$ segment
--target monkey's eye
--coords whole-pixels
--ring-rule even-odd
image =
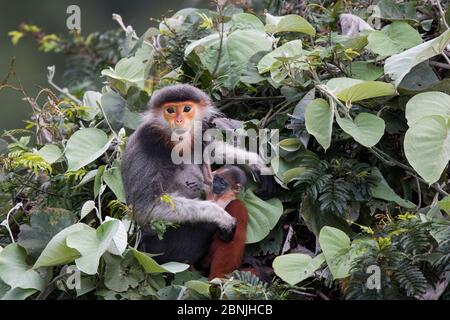
[[[191,111],[193,109],[189,106],[185,106],[184,108],[184,112],[186,112],[186,113]]]
[[[166,112],[170,114],[171,114],[175,113],[175,109],[172,107],[170,107],[166,109]]]

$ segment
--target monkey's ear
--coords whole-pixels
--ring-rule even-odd
[[[236,184],[236,186],[233,191],[236,191],[234,192],[238,193],[242,191],[242,185],[240,184]]]

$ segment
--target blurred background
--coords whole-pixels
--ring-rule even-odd
[[[213,8],[212,2],[208,0],[103,0],[90,1],[86,0],[44,0],[36,1],[14,0],[0,0],[0,83],[7,76],[13,56],[16,60],[16,73],[29,96],[34,97],[39,91],[41,87],[47,87],[47,66],[56,65],[57,74],[64,64],[64,58],[62,54],[51,54],[38,51],[38,45],[31,37],[25,37],[15,47],[11,42],[8,32],[18,29],[19,25],[24,22],[37,25],[47,33],[64,34],[68,33],[66,26],[66,20],[68,16],[66,12],[68,6],[74,4],[80,6],[81,12],[82,34],[86,35],[92,32],[113,29],[119,27],[111,18],[113,13],[117,13],[122,16],[126,25],[132,25],[139,35],[146,31],[150,26],[157,26],[156,22],[150,22],[149,18],[159,18],[164,15],[169,16],[180,9],[188,7],[207,8]],[[0,131],[23,127],[23,120],[28,119],[30,112],[30,106],[22,100],[21,94],[12,90],[6,89],[0,91]]]

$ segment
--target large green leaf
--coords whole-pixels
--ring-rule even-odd
[[[298,15],[290,14],[292,15],[278,16],[273,16],[266,12],[266,31],[270,33],[291,32],[298,32],[303,33],[314,36],[316,32],[313,26],[306,20],[302,17]]]
[[[278,62],[277,58],[294,58],[302,55],[303,53],[302,44],[302,40],[293,40],[277,48],[263,57],[259,62],[257,66],[259,73],[263,73],[267,72],[271,70],[274,63]]]
[[[76,259],[80,257],[80,253],[78,251],[67,246],[66,241],[67,236],[72,233],[84,230],[89,230],[90,227],[82,223],[78,223],[67,228],[63,230],[54,236],[49,242],[35,263],[33,269],[44,267],[48,267],[62,265],[72,262]]]
[[[393,0],[381,0],[376,4],[377,10],[373,11],[372,17],[377,18],[393,21],[400,20],[405,20],[418,21],[416,12],[416,8],[413,2],[397,2]]]
[[[30,289],[12,288],[0,280],[0,300],[24,300],[30,296],[37,292],[37,290],[35,289]]]
[[[32,269],[26,262],[27,256],[26,250],[14,242],[3,249],[0,254],[0,279],[6,284],[12,288],[33,289],[40,291],[45,287],[45,280],[40,277],[39,273]]]
[[[50,144],[48,144],[43,147],[37,152],[47,163],[52,164],[54,163],[61,158],[63,154],[58,146]]]
[[[18,238],[18,243],[25,248],[28,254],[32,257],[36,259],[54,236],[64,229],[76,223],[78,217],[72,212],[64,209],[54,208],[46,208],[34,210],[31,213],[30,225],[26,224],[22,224],[20,227],[20,232]]]
[[[383,136],[385,128],[385,123],[383,119],[375,115],[367,113],[359,113],[354,120],[346,118],[341,118],[336,115],[336,120],[339,125],[345,132],[351,136],[358,142],[364,146],[371,147],[377,144]]]
[[[450,119],[450,96],[446,94],[439,92],[425,92],[415,96],[409,100],[406,106],[405,112],[405,116],[407,120],[410,127],[412,126],[423,118],[429,116],[441,116],[445,119]]]
[[[393,80],[395,85],[398,86],[402,80],[411,70],[414,66],[435,56],[442,53],[450,41],[450,30],[446,30],[443,34],[436,38],[409,49],[401,53],[392,56],[386,60],[384,68],[385,73]]]
[[[230,23],[231,25],[231,29],[234,30],[246,30],[250,29],[265,32],[264,25],[262,22],[259,18],[252,14],[246,13],[239,13],[233,15]]]
[[[246,242],[248,244],[258,242],[265,238],[276,225],[278,222],[283,212],[283,206],[280,200],[276,198],[265,201],[259,198],[249,189],[238,197],[244,202],[249,214],[249,219]]]
[[[175,262],[171,262],[160,265],[148,254],[135,250],[136,249],[131,249],[134,255],[134,256],[143,268],[146,273],[179,273],[185,271],[189,268],[189,265],[182,263]]]
[[[422,39],[418,31],[405,22],[397,21],[385,27],[380,31],[374,31],[369,34],[368,39],[368,49],[381,56],[390,56],[401,52],[406,49],[413,47],[422,43]]]
[[[391,84],[383,82],[377,81],[366,81],[355,79],[340,77],[342,78],[334,78],[328,81],[326,85],[336,96],[340,100],[349,103],[355,102],[367,99],[385,96],[395,95],[396,93],[395,87]]]
[[[350,250],[351,246],[351,242],[349,237],[342,231],[338,229],[331,227],[326,226],[321,229],[319,236],[319,240],[322,250],[331,273],[332,273],[334,279],[339,279],[344,278],[348,276],[352,261],[348,259],[348,254]]]
[[[116,162],[114,167],[107,170],[103,173],[103,179],[107,185],[113,192],[116,195],[117,199],[123,203],[126,203],[125,193],[122,179],[120,167],[120,163]]]
[[[101,105],[103,108],[107,118],[114,130],[118,131],[124,127],[129,128],[135,130],[139,126],[142,121],[142,116],[135,112],[130,111],[126,100],[118,93],[113,91],[109,91],[101,97]]]
[[[300,254],[294,253],[292,254],[288,254],[276,257],[273,263],[273,267],[275,274],[281,278],[284,281],[291,285],[294,285],[314,275],[314,272],[322,265],[325,260],[323,253],[313,258],[304,254]]]
[[[82,106],[86,108],[87,108],[86,114],[82,115],[82,119],[86,121],[92,121],[95,117],[96,115],[100,113],[100,109],[98,105],[101,103],[101,99],[102,95],[100,92],[92,91],[86,91],[83,97]]]
[[[404,141],[404,145],[405,155],[408,161],[424,180],[431,184],[439,180],[440,176],[445,168],[448,164],[450,159],[450,138],[449,121],[441,116],[428,116],[421,119],[408,129]]]
[[[396,194],[394,190],[390,187],[378,168],[374,168],[372,171],[372,174],[379,179],[378,184],[371,188],[372,196],[374,198],[390,201],[394,202],[403,207],[408,209],[412,209],[416,207],[415,204],[407,200],[405,200]]]
[[[79,270],[90,275],[96,274],[98,267],[100,258],[108,249],[119,228],[119,221],[115,220],[111,220],[104,223],[96,230],[90,227],[87,229],[71,233],[67,236],[66,241],[67,246],[78,251],[81,255],[81,257],[77,258],[75,262]]]
[[[106,69],[102,71],[102,75],[122,82],[129,86],[134,85],[141,89],[145,89],[145,81],[148,75],[148,71],[152,64],[154,59],[154,50],[149,44],[143,43],[141,48],[137,50],[134,56],[128,57],[122,59],[116,64],[114,68]]]
[[[309,104],[306,108],[305,118],[306,128],[309,133],[314,136],[326,151],[330,147],[331,141],[332,130],[334,118],[334,107],[330,106],[326,100],[322,99],[316,99]]]
[[[351,72],[353,77],[357,79],[368,81],[373,81],[381,77],[384,73],[382,68],[374,65],[373,63],[365,61],[356,61],[351,63]]]
[[[139,284],[145,277],[144,273],[138,264],[136,264],[132,252],[128,251],[125,255],[125,258],[108,254],[104,254],[105,266],[104,283],[107,288],[114,291],[119,292],[124,292],[131,288],[136,288]]]
[[[195,52],[204,67],[212,74],[221,79],[223,85],[228,88],[234,88],[237,84],[243,72],[248,66],[250,58],[260,51],[270,51],[272,46],[272,41],[266,33],[255,30],[238,30],[223,35],[222,44],[221,48],[221,38],[220,34],[216,33],[201,39],[193,42],[186,48],[185,53],[186,57]],[[220,52],[220,59],[217,58]]]
[[[76,131],[68,140],[65,152],[68,162],[68,171],[76,171],[89,164],[104,154],[109,147],[112,140],[108,138],[105,132],[96,128],[89,128]]]

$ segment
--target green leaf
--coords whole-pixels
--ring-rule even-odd
[[[161,265],[158,264],[155,260],[151,258],[151,256],[145,253],[138,251],[134,249],[131,249],[135,257],[144,269],[146,273],[179,273],[185,271],[189,268],[189,265],[181,263],[175,262],[171,262]]]
[[[304,33],[309,35],[314,36],[316,32],[313,26],[306,20],[302,17],[298,15],[290,14],[292,15],[278,16],[273,16],[266,12],[266,29],[269,33],[292,32],[297,32]]]
[[[322,250],[331,273],[332,273],[334,279],[338,279],[345,278],[349,275],[350,270],[352,261],[350,259],[346,259],[347,254],[349,253],[350,249],[351,242],[349,237],[342,231],[338,229],[331,227],[326,226],[321,229],[319,236],[319,240]]]
[[[364,146],[371,147],[377,144],[383,136],[385,128],[385,123],[383,119],[375,115],[367,113],[359,113],[353,121],[347,118],[341,118],[336,114],[336,120],[339,125],[345,132],[351,136],[358,142]]]
[[[328,81],[326,85],[336,96],[338,99],[347,103],[351,103],[367,99],[385,96],[395,95],[396,93],[395,87],[391,84],[383,82],[377,81],[364,81],[356,79],[346,78],[334,78]]]
[[[303,55],[302,42],[301,40],[295,40],[287,43],[277,48],[263,57],[259,62],[257,66],[259,73],[263,73],[267,72],[271,70],[274,63],[278,62],[277,58],[294,58]]]
[[[379,18],[386,20],[394,21],[399,20],[407,20],[414,21],[418,22],[415,6],[413,2],[408,2],[398,3],[393,0],[381,0],[377,5],[378,10],[374,10],[372,17]]]
[[[262,22],[259,18],[252,14],[246,13],[240,13],[238,14],[233,14],[231,22],[232,30],[249,30],[249,29],[263,32],[265,31],[264,26]]]
[[[143,43],[141,48],[137,50],[134,56],[121,59],[116,65],[115,68],[106,69],[102,71],[102,76],[106,76],[110,78],[124,82],[128,86],[135,85],[141,89],[145,89],[145,82],[150,68],[153,63],[154,57],[154,50],[150,45]]]
[[[222,84],[227,88],[234,88],[239,81],[243,71],[247,69],[250,58],[259,52],[264,51],[270,51],[272,47],[272,40],[266,33],[254,30],[238,30],[223,35],[222,50],[219,50],[221,41],[221,36],[217,33],[211,35],[191,43],[185,50],[185,56],[187,57],[192,53],[196,54],[205,68],[216,77],[220,79]],[[217,58],[220,51],[220,59]]]
[[[450,196],[448,196],[438,202],[438,205],[440,209],[444,211],[448,214],[450,214]]]
[[[401,53],[392,56],[385,61],[384,71],[393,81],[396,87],[400,84],[402,80],[411,70],[414,66],[442,53],[450,41],[450,30],[446,30],[443,34],[436,38],[409,49]]]
[[[30,266],[26,263],[27,255],[25,249],[17,244],[13,243],[3,249],[0,254],[0,279],[6,284],[12,288],[33,289],[40,291],[44,289],[45,281],[36,271],[32,270]]]
[[[371,189],[372,197],[375,198],[394,202],[403,207],[408,209],[412,209],[416,207],[415,204],[407,200],[405,200],[396,194],[394,190],[390,187],[381,173],[377,167],[372,170],[372,174],[380,180],[375,187],[374,185]]]
[[[313,258],[304,254],[300,254],[295,253],[291,254],[288,254],[276,257],[273,262],[273,267],[275,274],[281,278],[284,281],[293,286],[302,281],[314,275],[314,272],[322,265],[325,260],[324,256],[325,255],[321,254]]]
[[[348,223],[342,218],[333,213],[327,212],[320,210],[319,204],[313,201],[307,196],[303,198],[301,205],[300,212],[302,217],[309,230],[317,236],[322,228],[325,226],[332,226],[338,228],[342,230],[349,230]]]
[[[104,222],[97,230],[90,227],[87,229],[71,233],[67,236],[66,241],[67,246],[78,251],[81,255],[81,257],[77,258],[75,262],[79,270],[87,274],[92,275],[96,274],[97,272],[100,257],[106,252],[119,228],[119,222],[115,220]]]
[[[408,161],[424,180],[431,184],[439,180],[442,173],[449,162],[450,158],[450,132],[448,124],[448,120],[440,116],[428,116],[421,119],[408,129],[405,135],[404,144],[405,155]]]
[[[88,108],[85,115],[82,116],[82,119],[86,121],[91,121],[100,113],[100,109],[98,105],[101,103],[101,99],[102,95],[100,92],[92,91],[86,91],[83,97],[82,106]]]
[[[107,135],[102,130],[94,128],[90,128],[86,129],[82,129],[75,132],[68,141],[65,152],[68,162],[68,171],[76,171],[89,164],[104,154],[111,144],[112,139],[108,139]]]
[[[103,108],[107,118],[112,127],[116,131],[118,131],[124,127],[134,130],[139,126],[142,121],[142,116],[135,112],[130,111],[128,107],[127,101],[118,93],[113,91],[109,91],[102,96],[101,101],[101,105]]]
[[[288,138],[288,139],[281,140],[279,144],[282,149],[289,152],[293,152],[299,150],[301,146],[301,145],[300,141],[296,138]]]
[[[258,242],[265,238],[276,225],[278,222],[283,212],[283,206],[280,200],[275,198],[267,201],[264,201],[259,198],[249,189],[239,196],[240,200],[244,202],[249,214],[249,221],[247,231],[246,243],[249,244]]]
[[[422,43],[422,39],[418,31],[405,22],[397,21],[385,27],[380,31],[373,31],[368,36],[368,49],[381,56],[390,56],[401,52],[406,49],[413,47]]]
[[[64,229],[76,223],[77,217],[75,214],[68,210],[55,208],[45,208],[34,210],[30,213],[30,225],[24,224],[20,225],[20,232],[18,238],[18,243],[25,248],[28,254],[32,257],[36,259],[54,236]]]
[[[47,144],[36,153],[41,156],[47,163],[52,164],[54,163],[61,158],[63,154],[62,153],[58,146],[49,144]]]
[[[68,227],[57,234],[51,239],[35,263],[33,269],[44,267],[48,267],[62,265],[67,264],[73,262],[76,258],[80,257],[80,253],[76,250],[71,248],[66,245],[66,240],[67,236],[73,233],[78,232],[84,230],[88,230],[91,228],[84,223],[79,223]]]
[[[119,256],[115,256],[108,254],[104,254],[105,266],[104,283],[107,288],[116,292],[124,292],[132,288],[136,288],[140,282],[144,280],[145,276],[142,270],[139,265],[135,263],[134,256],[131,251],[128,251],[125,256],[125,259]]]
[[[116,162],[114,165],[114,167],[107,170],[103,173],[103,179],[107,185],[113,192],[116,196],[119,201],[123,203],[126,203],[126,199],[124,189],[122,178],[121,174],[120,163]]]
[[[351,63],[351,72],[353,77],[357,79],[368,81],[373,81],[379,78],[383,75],[384,72],[382,68],[374,65],[373,63],[364,61],[356,61]]]
[[[406,106],[405,112],[405,116],[407,120],[410,127],[422,119],[428,116],[440,116],[446,119],[450,119],[450,96],[446,94],[439,92],[426,92],[417,95],[411,98],[408,102]]]
[[[314,136],[321,146],[326,150],[330,147],[334,117],[334,108],[330,106],[326,100],[322,99],[316,99],[311,102],[306,108],[305,118],[306,128],[309,133]]]

